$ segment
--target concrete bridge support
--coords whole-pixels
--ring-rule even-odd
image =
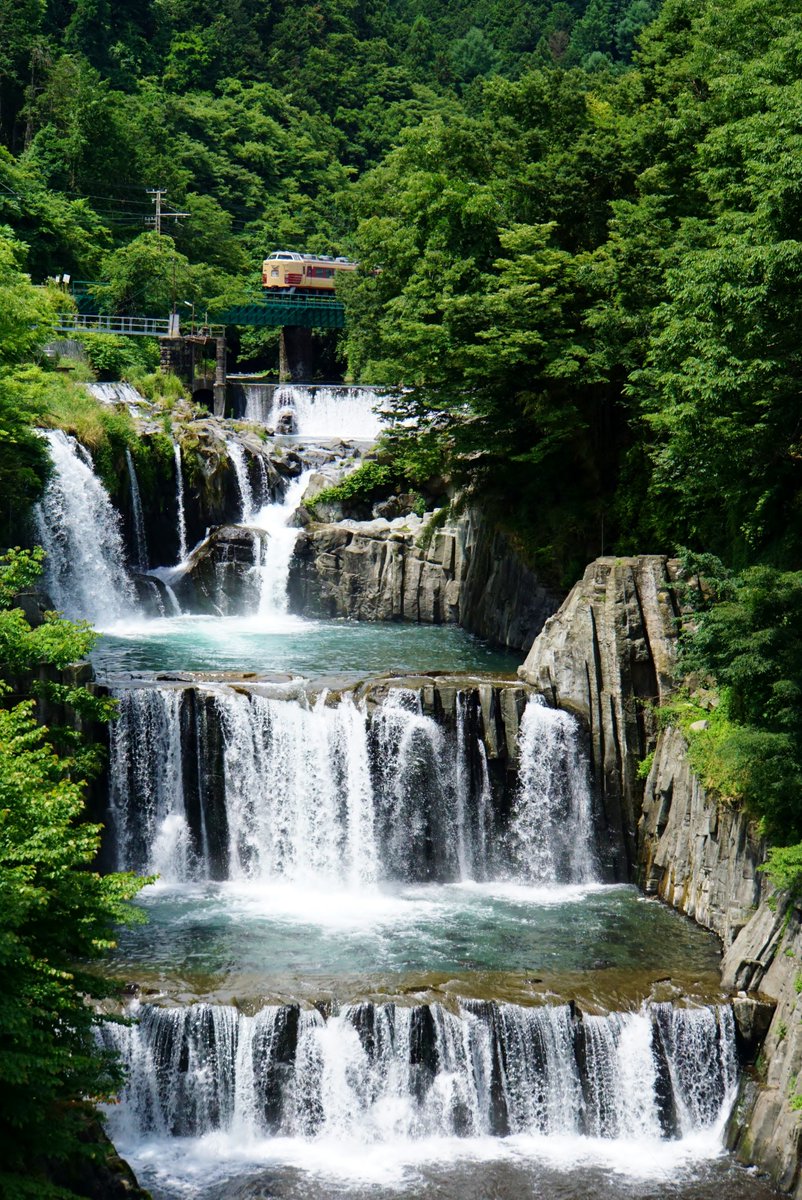
[[[164,337],[160,339],[160,370],[174,372],[192,391],[193,395],[200,392],[211,392],[211,406],[215,415],[221,417],[225,415],[227,352],[225,339],[222,335],[213,337],[203,334]],[[210,357],[212,350],[215,358],[215,371],[213,384],[204,376],[199,377],[198,369],[203,359]]]

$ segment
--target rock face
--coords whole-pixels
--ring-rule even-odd
[[[640,879],[647,893],[655,894],[705,927],[714,930],[728,947],[747,923],[761,899],[762,877],[757,871],[766,849],[754,826],[741,810],[718,802],[709,796],[692,770],[687,758],[687,742],[678,730],[670,728],[660,734],[645,789],[638,835]]]
[[[652,708],[671,692],[679,605],[675,589],[680,565],[664,556],[644,556],[622,559],[600,558],[590,565],[559,611],[545,623],[518,675],[539,690],[555,705],[577,714],[589,728],[594,774],[600,786],[609,828],[619,830],[633,867],[637,856],[637,834],[642,788],[636,769],[653,746],[657,730]]]
[[[558,613],[547,622],[519,674],[556,704],[578,713],[590,730],[594,766],[610,817],[618,809],[628,838],[632,869],[647,890],[719,935],[724,943],[723,984],[738,992],[733,1004],[742,1057],[755,1065],[744,1078],[728,1131],[728,1143],[742,1161],[761,1165],[781,1188],[802,1200],[802,911],[786,898],[775,897],[760,870],[766,848],[746,814],[708,794],[690,767],[685,737],[676,729],[658,730],[645,701],[660,702],[670,695],[679,600],[675,585],[679,580],[679,564],[663,557],[649,556],[623,560],[601,559],[591,564]],[[637,764],[653,749],[654,754],[645,787],[637,776]]]
[[[260,560],[262,539],[268,536],[258,529],[242,526],[223,526],[213,531],[190,555],[186,569],[171,585],[182,607],[198,613],[225,615],[253,610],[258,604],[260,582],[255,568]]]
[[[472,515],[436,530],[427,546],[420,543],[425,523],[413,515],[392,520],[350,521],[310,525],[299,534],[290,571],[289,592],[291,611],[308,616],[329,617],[335,616],[366,620],[400,620],[427,623],[458,623],[471,632],[505,646],[526,650],[560,599],[544,588],[514,554],[505,539]]]
[[[152,1200],[151,1194],[140,1187],[129,1164],[119,1156],[97,1117],[87,1117],[86,1127],[80,1140],[86,1143],[92,1152],[53,1167],[50,1173],[52,1182],[58,1186],[69,1189],[71,1194],[83,1197],[87,1200]]]
[[[342,617],[373,621],[403,620],[437,624],[458,622],[461,566],[457,559],[458,539],[456,529],[439,530],[425,549],[417,545],[423,522],[413,516],[389,522],[383,519],[366,522],[349,521],[310,527],[299,534],[291,567],[288,587],[290,610],[307,616]]]
[[[772,908],[763,902],[726,953],[723,966],[723,982],[729,986],[749,989],[741,1004],[754,1003],[762,1014],[774,1006],[774,1013],[752,1076],[745,1079],[728,1132],[728,1143],[743,1162],[755,1162],[768,1171],[777,1185],[797,1198],[802,1197],[802,1014],[802,913],[787,901]]]
[[[461,555],[464,571],[460,592],[460,625],[470,632],[510,648],[528,651],[547,620],[557,609],[564,596],[544,587],[523,561],[506,536],[470,510],[460,527]]]

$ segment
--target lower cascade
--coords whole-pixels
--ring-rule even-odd
[[[233,1007],[202,1004],[178,1008],[140,1007],[136,1025],[106,1027],[104,1037],[121,1052],[129,1076],[119,1108],[112,1113],[112,1132],[131,1141],[148,1135],[196,1137],[219,1131],[243,1141],[268,1136],[310,1138],[334,1136],[370,1143],[454,1136],[563,1135],[610,1139],[675,1139],[719,1126],[734,1099],[737,1073],[733,1016],[728,1005],[681,1009],[666,1003],[647,1005],[635,1012],[583,1017],[570,1006],[532,1007],[463,1000],[456,1014],[437,1004],[408,1007],[367,1003],[348,1006],[328,1018],[295,1005],[266,1007],[249,1017]]]
[[[519,738],[520,773],[512,804],[507,786],[491,781],[480,729],[481,715],[475,691],[457,694],[455,721],[444,724],[422,711],[419,693],[398,686],[379,703],[370,706],[346,693],[334,704],[323,694],[314,702],[280,699],[224,686],[206,685],[202,688],[139,687],[116,690],[120,716],[111,726],[110,819],[117,867],[159,873],[165,882],[216,879],[370,884],[381,878],[408,881],[482,880],[497,877],[540,883],[597,880],[591,790],[577,721],[531,697],[524,711]],[[544,851],[544,832],[550,835],[551,851]]]

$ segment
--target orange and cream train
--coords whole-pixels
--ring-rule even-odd
[[[342,257],[319,256],[280,250],[273,253],[262,263],[262,284],[264,288],[290,293],[313,294],[317,293],[330,294],[334,292],[338,272],[353,271],[358,263]]]

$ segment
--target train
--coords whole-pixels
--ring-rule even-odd
[[[355,270],[358,264],[344,257],[306,254],[283,250],[278,250],[269,255],[262,263],[262,284],[265,289],[292,294],[318,295],[332,295],[335,289],[336,278],[339,273]]]

